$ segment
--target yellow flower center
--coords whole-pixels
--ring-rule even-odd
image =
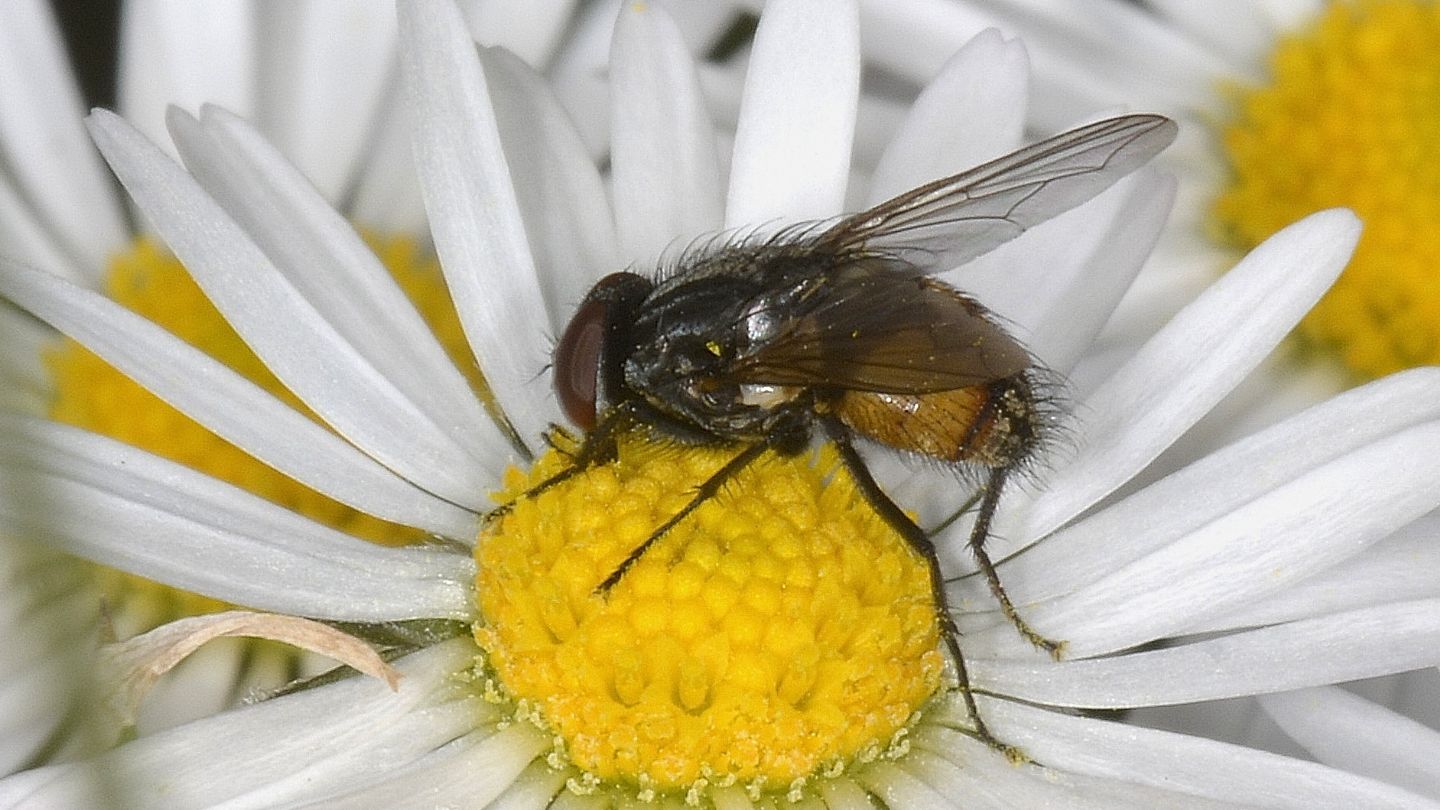
[[[1233,186],[1217,201],[1215,212],[1227,236],[1248,249],[1283,226],[1315,210],[1333,206],[1350,206],[1364,219],[1365,229],[1354,259],[1334,288],[1301,324],[1299,332],[1308,342],[1337,351],[1357,374],[1376,377],[1411,365],[1440,363],[1440,139],[1440,4],[1407,0],[1335,1],[1307,30],[1280,42],[1271,60],[1272,85],[1241,93],[1238,120],[1224,130],[1224,144],[1234,170]]]
[[[176,410],[72,340],[59,342],[45,357],[54,385],[51,418],[100,433],[200,470],[333,527],[376,542],[395,545],[421,540],[422,533],[368,516],[305,487],[251,457]],[[106,292],[117,301],[162,326],[300,410],[305,408],[246,346],[173,256],[153,241],[140,240],[129,252],[112,257],[105,281]],[[449,349],[463,351],[463,337],[435,262],[408,239],[372,239],[372,245]],[[145,628],[176,617],[223,608],[216,600],[180,592],[113,571],[106,571],[107,593],[111,601],[142,617],[136,622]],[[467,360],[460,367],[472,371],[475,365]]]
[[[658,540],[608,593],[595,589],[657,527],[688,503],[698,485],[734,455],[734,450],[680,447],[629,437],[622,440],[619,461],[588,470],[531,498],[520,494],[568,466],[568,456],[552,449],[527,474],[511,469],[503,499],[519,498],[512,511],[483,534],[476,552],[479,613],[474,635],[500,688],[558,738],[558,755],[584,775],[576,784],[607,785],[639,795],[690,796],[710,785],[793,796],[812,777],[837,773],[896,744],[940,683],[944,665],[926,566],[870,508],[831,452],[792,458],[765,455]]]

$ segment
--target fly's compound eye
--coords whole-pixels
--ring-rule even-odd
[[[595,285],[575,312],[555,348],[553,358],[554,386],[557,398],[567,417],[582,430],[589,431],[595,427],[603,396],[614,392],[618,377],[617,361],[628,348],[628,322],[653,286],[649,280],[632,273],[622,272],[608,275]]]
[[[606,315],[609,308],[608,302],[591,298],[585,301],[572,318],[554,351],[554,387],[558,401],[568,418],[585,431],[593,429],[596,423],[597,399],[601,357],[606,333]]]

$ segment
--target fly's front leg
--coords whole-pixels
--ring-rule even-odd
[[[481,528],[509,514],[517,503],[537,496],[547,490],[595,466],[613,461],[618,454],[617,436],[633,422],[633,409],[625,403],[610,410],[585,438],[579,449],[570,455],[570,466],[530,488],[514,499],[491,510],[482,517]],[[547,436],[547,444],[554,445]]]
[[[708,499],[715,496],[723,485],[737,475],[770,447],[767,442],[759,442],[745,448],[697,487],[695,494],[685,506],[649,535],[647,539],[632,551],[609,576],[595,588],[595,593],[603,594],[610,590],[653,544]]]

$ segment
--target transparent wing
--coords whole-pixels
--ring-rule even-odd
[[[1178,129],[1172,120],[1153,113],[1112,118],[1062,133],[970,170],[908,191],[868,210],[844,218],[817,237],[819,246],[842,253],[857,250],[877,250],[892,253],[932,273],[950,269],[989,251],[1038,224],[1087,201],[1151,159],[1173,141]]]
[[[838,268],[787,315],[785,328],[735,359],[724,375],[731,382],[811,386],[879,392],[917,394],[953,390],[1009,377],[1031,366],[1029,354],[992,322],[982,306],[945,283],[927,277],[889,271],[864,260]]]

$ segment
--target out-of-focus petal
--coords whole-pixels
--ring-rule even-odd
[[[755,36],[737,130],[725,216],[727,227],[751,227],[824,218],[841,213],[848,181],[860,75],[858,17],[854,0],[780,0],[769,4]]]
[[[660,6],[628,3],[621,11],[611,51],[611,130],[615,215],[625,257],[642,264],[655,260],[673,242],[719,230],[723,217],[723,203],[717,147],[694,64],[677,27]]]
[[[1292,737],[1318,759],[1326,764],[1412,790],[1440,801],[1440,773],[1434,765],[1440,758],[1440,733],[1396,712],[1338,687],[1329,686],[1259,697],[1260,706]]]
[[[1013,151],[1020,145],[1028,94],[1028,62],[1022,42],[1004,39],[997,30],[986,30],[966,44],[945,65],[913,103],[903,125],[887,147],[873,174],[867,202],[870,206],[928,182],[957,173]]]
[[[507,163],[515,176],[527,179],[515,189],[548,311],[551,334],[560,335],[578,303],[599,276],[618,268],[620,260],[609,199],[597,168],[543,78],[515,56],[502,49],[485,49],[482,54]]]
[[[110,251],[128,238],[114,188],[82,126],[83,109],[48,2],[37,0],[14,0],[0,5],[0,155],[8,179],[17,185],[3,196],[18,195],[36,213],[50,240],[44,249],[27,250],[26,260],[41,261],[43,268],[94,282]],[[13,223],[19,214],[11,204],[0,206],[0,214]],[[8,227],[24,228],[23,222]]]

